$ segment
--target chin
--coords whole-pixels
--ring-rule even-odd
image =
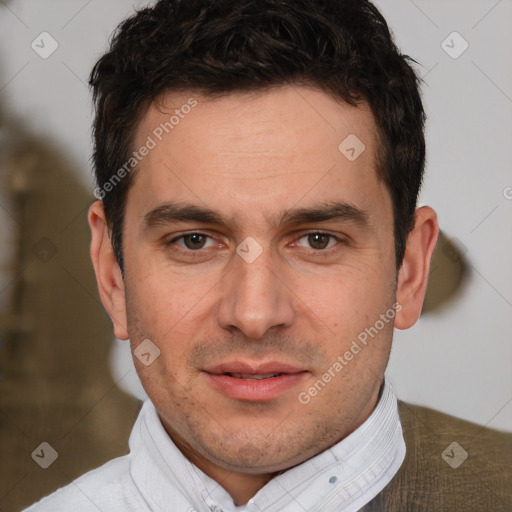
[[[212,462],[231,471],[250,474],[272,473],[287,469],[304,461],[318,451],[317,443],[313,440],[309,444],[304,438],[300,444],[300,433],[290,428],[289,424],[286,430],[266,428],[251,429],[225,430],[219,427],[219,431],[214,433],[209,429],[207,436],[200,434],[195,436],[195,449]]]

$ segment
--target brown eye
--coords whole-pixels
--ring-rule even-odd
[[[323,251],[331,248],[341,241],[335,236],[328,233],[318,232],[310,232],[299,237],[297,245],[318,251]]]
[[[308,243],[313,249],[317,249],[321,250],[327,248],[330,240],[331,236],[326,234],[320,233],[314,233],[308,235]]]
[[[215,241],[209,236],[205,234],[197,232],[193,232],[191,233],[186,233],[182,235],[176,237],[169,241],[165,243],[166,247],[171,248],[175,246],[182,248],[179,250],[198,251],[215,245]]]
[[[185,247],[189,249],[194,250],[202,249],[204,246],[208,237],[204,235],[197,233],[193,233],[191,234],[183,235],[182,237]]]

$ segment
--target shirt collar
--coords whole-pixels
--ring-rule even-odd
[[[174,444],[161,424],[157,411],[149,400],[145,402],[130,438],[132,478],[143,496],[154,510],[167,509],[178,493],[185,502],[199,512],[290,512],[300,510],[317,511],[355,512],[371,500],[389,483],[400,467],[405,457],[405,445],[398,413],[397,398],[386,378],[382,385],[377,406],[364,423],[348,436],[329,449],[275,477],[256,493],[247,504],[239,507],[235,506],[231,497],[223,488],[187,459]]]

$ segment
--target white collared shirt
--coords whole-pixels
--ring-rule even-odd
[[[397,398],[385,378],[377,406],[365,422],[351,434],[329,449],[273,478],[243,506],[235,506],[231,497],[224,489],[185,457],[167,434],[151,401],[145,402],[135,423],[130,438],[130,453],[88,473],[29,508],[24,512],[98,512],[165,512],[356,512],[375,497],[394,477],[405,457],[405,445],[398,413]]]

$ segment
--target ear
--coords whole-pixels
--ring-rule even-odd
[[[115,336],[120,339],[128,339],[126,316],[126,307],[124,281],[114,253],[104,213],[102,200],[93,202],[89,210],[88,219],[92,237],[90,251],[91,257],[95,272],[100,298],[113,323]]]
[[[439,227],[436,213],[432,208],[425,206],[416,210],[414,230],[408,235],[404,258],[398,274],[397,295],[397,300],[401,307],[397,312],[395,319],[395,328],[406,329],[414,325],[420,316],[427,287],[431,258],[436,245],[439,233]]]

